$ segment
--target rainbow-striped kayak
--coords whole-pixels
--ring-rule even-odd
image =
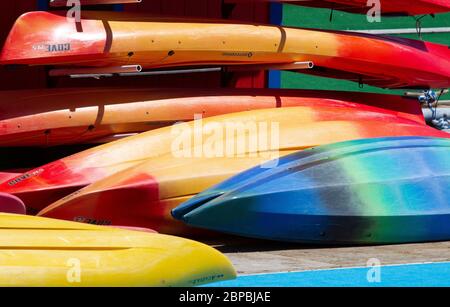
[[[450,239],[450,204],[447,196],[450,183],[450,140],[440,138],[400,137],[391,138],[365,139],[333,144],[302,151],[282,158],[274,168],[256,167],[240,174],[198,195],[173,211],[174,216],[190,225],[244,236],[275,240],[327,244],[380,244],[446,240]]]
[[[80,23],[66,17],[66,13],[42,12],[30,12],[19,17],[9,34],[0,57],[0,65],[55,65],[61,67],[101,67],[106,72],[125,66],[138,66],[147,69],[187,66],[254,66],[262,68],[297,70],[298,63],[314,63],[314,68],[299,71],[328,77],[341,78],[386,88],[450,88],[450,52],[448,46],[394,37],[378,36],[356,33],[307,29],[283,28],[278,26],[235,23],[215,20],[207,21],[199,20],[165,19],[126,14],[84,12]]]
[[[78,286],[194,286],[221,280],[233,279],[236,275],[234,268],[228,259],[218,251],[201,243],[175,237],[139,231],[132,231],[22,215],[0,214],[0,286]]]

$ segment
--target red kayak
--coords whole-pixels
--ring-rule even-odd
[[[280,93],[283,97],[283,106],[296,105],[303,102],[314,103],[332,99],[340,101],[348,100],[348,105],[355,102],[381,107],[397,109],[401,116],[423,122],[420,112],[411,101],[390,96],[365,95],[348,93],[286,90],[281,92],[271,91],[199,89],[169,89],[115,88],[92,88],[76,89],[50,89],[7,91],[0,92],[0,147],[45,146],[92,143],[99,143],[112,137],[125,136],[171,125],[179,121],[193,120],[195,114],[201,114],[206,117],[254,109],[277,107],[276,95]],[[6,181],[0,173],[0,182]]]
[[[401,38],[348,32],[281,27],[270,25],[247,24],[213,20],[162,19],[140,15],[88,12],[84,12],[80,22],[67,18],[65,13],[33,12],[21,15],[10,32],[0,56],[0,65],[49,65],[57,67],[50,72],[51,76],[80,75],[86,76],[137,73],[141,70],[182,67],[216,67],[232,70],[253,70],[270,69],[289,70],[334,78],[339,78],[386,88],[415,88],[422,89],[450,87],[450,49],[445,45]]]
[[[358,126],[363,126],[366,120],[375,121],[383,128],[383,123],[402,124],[401,129],[395,130],[388,129],[376,131],[376,135],[384,135],[388,136],[393,134],[446,136],[448,135],[425,125],[420,105],[415,101],[396,96],[369,94],[319,91],[249,90],[246,95],[231,95],[229,91],[224,95],[215,97],[228,112],[233,110],[227,107],[233,105],[250,110],[265,108],[267,115],[281,107],[301,107],[296,115],[304,119],[292,123],[291,117],[282,118],[290,128],[280,129],[282,134],[293,133],[305,123],[318,123],[317,128],[325,132],[328,125],[332,131],[334,126],[326,123],[331,121],[358,122]],[[24,201],[30,213],[36,213],[51,203],[85,186],[142,162],[153,157],[157,157],[171,152],[174,139],[171,126],[150,131],[93,148],[29,171],[0,185],[0,191],[16,195]],[[252,111],[207,118],[202,122],[211,122],[252,118]],[[301,137],[291,137],[297,144],[286,143],[287,147],[294,146],[304,148],[317,145],[318,138],[309,139],[310,132]],[[353,137],[369,137],[371,132],[364,129],[341,130]],[[365,100],[369,105],[357,103]]]
[[[446,0],[380,0],[381,13],[384,15],[400,16],[405,15],[416,15],[431,14],[449,12],[450,10],[450,1]],[[372,5],[368,5],[368,0],[225,0],[226,3],[244,3],[249,2],[253,3],[262,2],[280,2],[292,4],[309,7],[324,8],[344,11],[352,13],[365,14],[374,6]]]
[[[0,211],[1,213],[22,214],[26,214],[26,208],[24,204],[19,198],[9,194],[5,193],[0,193]]]

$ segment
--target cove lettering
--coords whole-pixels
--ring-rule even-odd
[[[69,43],[65,43],[61,44],[47,44],[35,45],[33,46],[33,50],[38,51],[57,52],[61,52],[70,51],[71,49],[71,44]]]

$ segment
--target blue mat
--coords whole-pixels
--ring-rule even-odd
[[[211,287],[328,287],[332,286],[337,287],[422,287],[426,286],[439,287],[450,287],[450,262],[444,263],[416,264],[385,266],[378,267],[378,271],[374,271],[374,268],[349,268],[298,272],[269,274],[247,275],[238,277],[236,280],[221,282],[209,285]]]

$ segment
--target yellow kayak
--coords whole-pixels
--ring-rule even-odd
[[[0,214],[0,286],[180,286],[193,286],[235,278],[236,274],[231,262],[218,251],[201,243],[171,236],[103,227],[85,224],[22,215]]]

